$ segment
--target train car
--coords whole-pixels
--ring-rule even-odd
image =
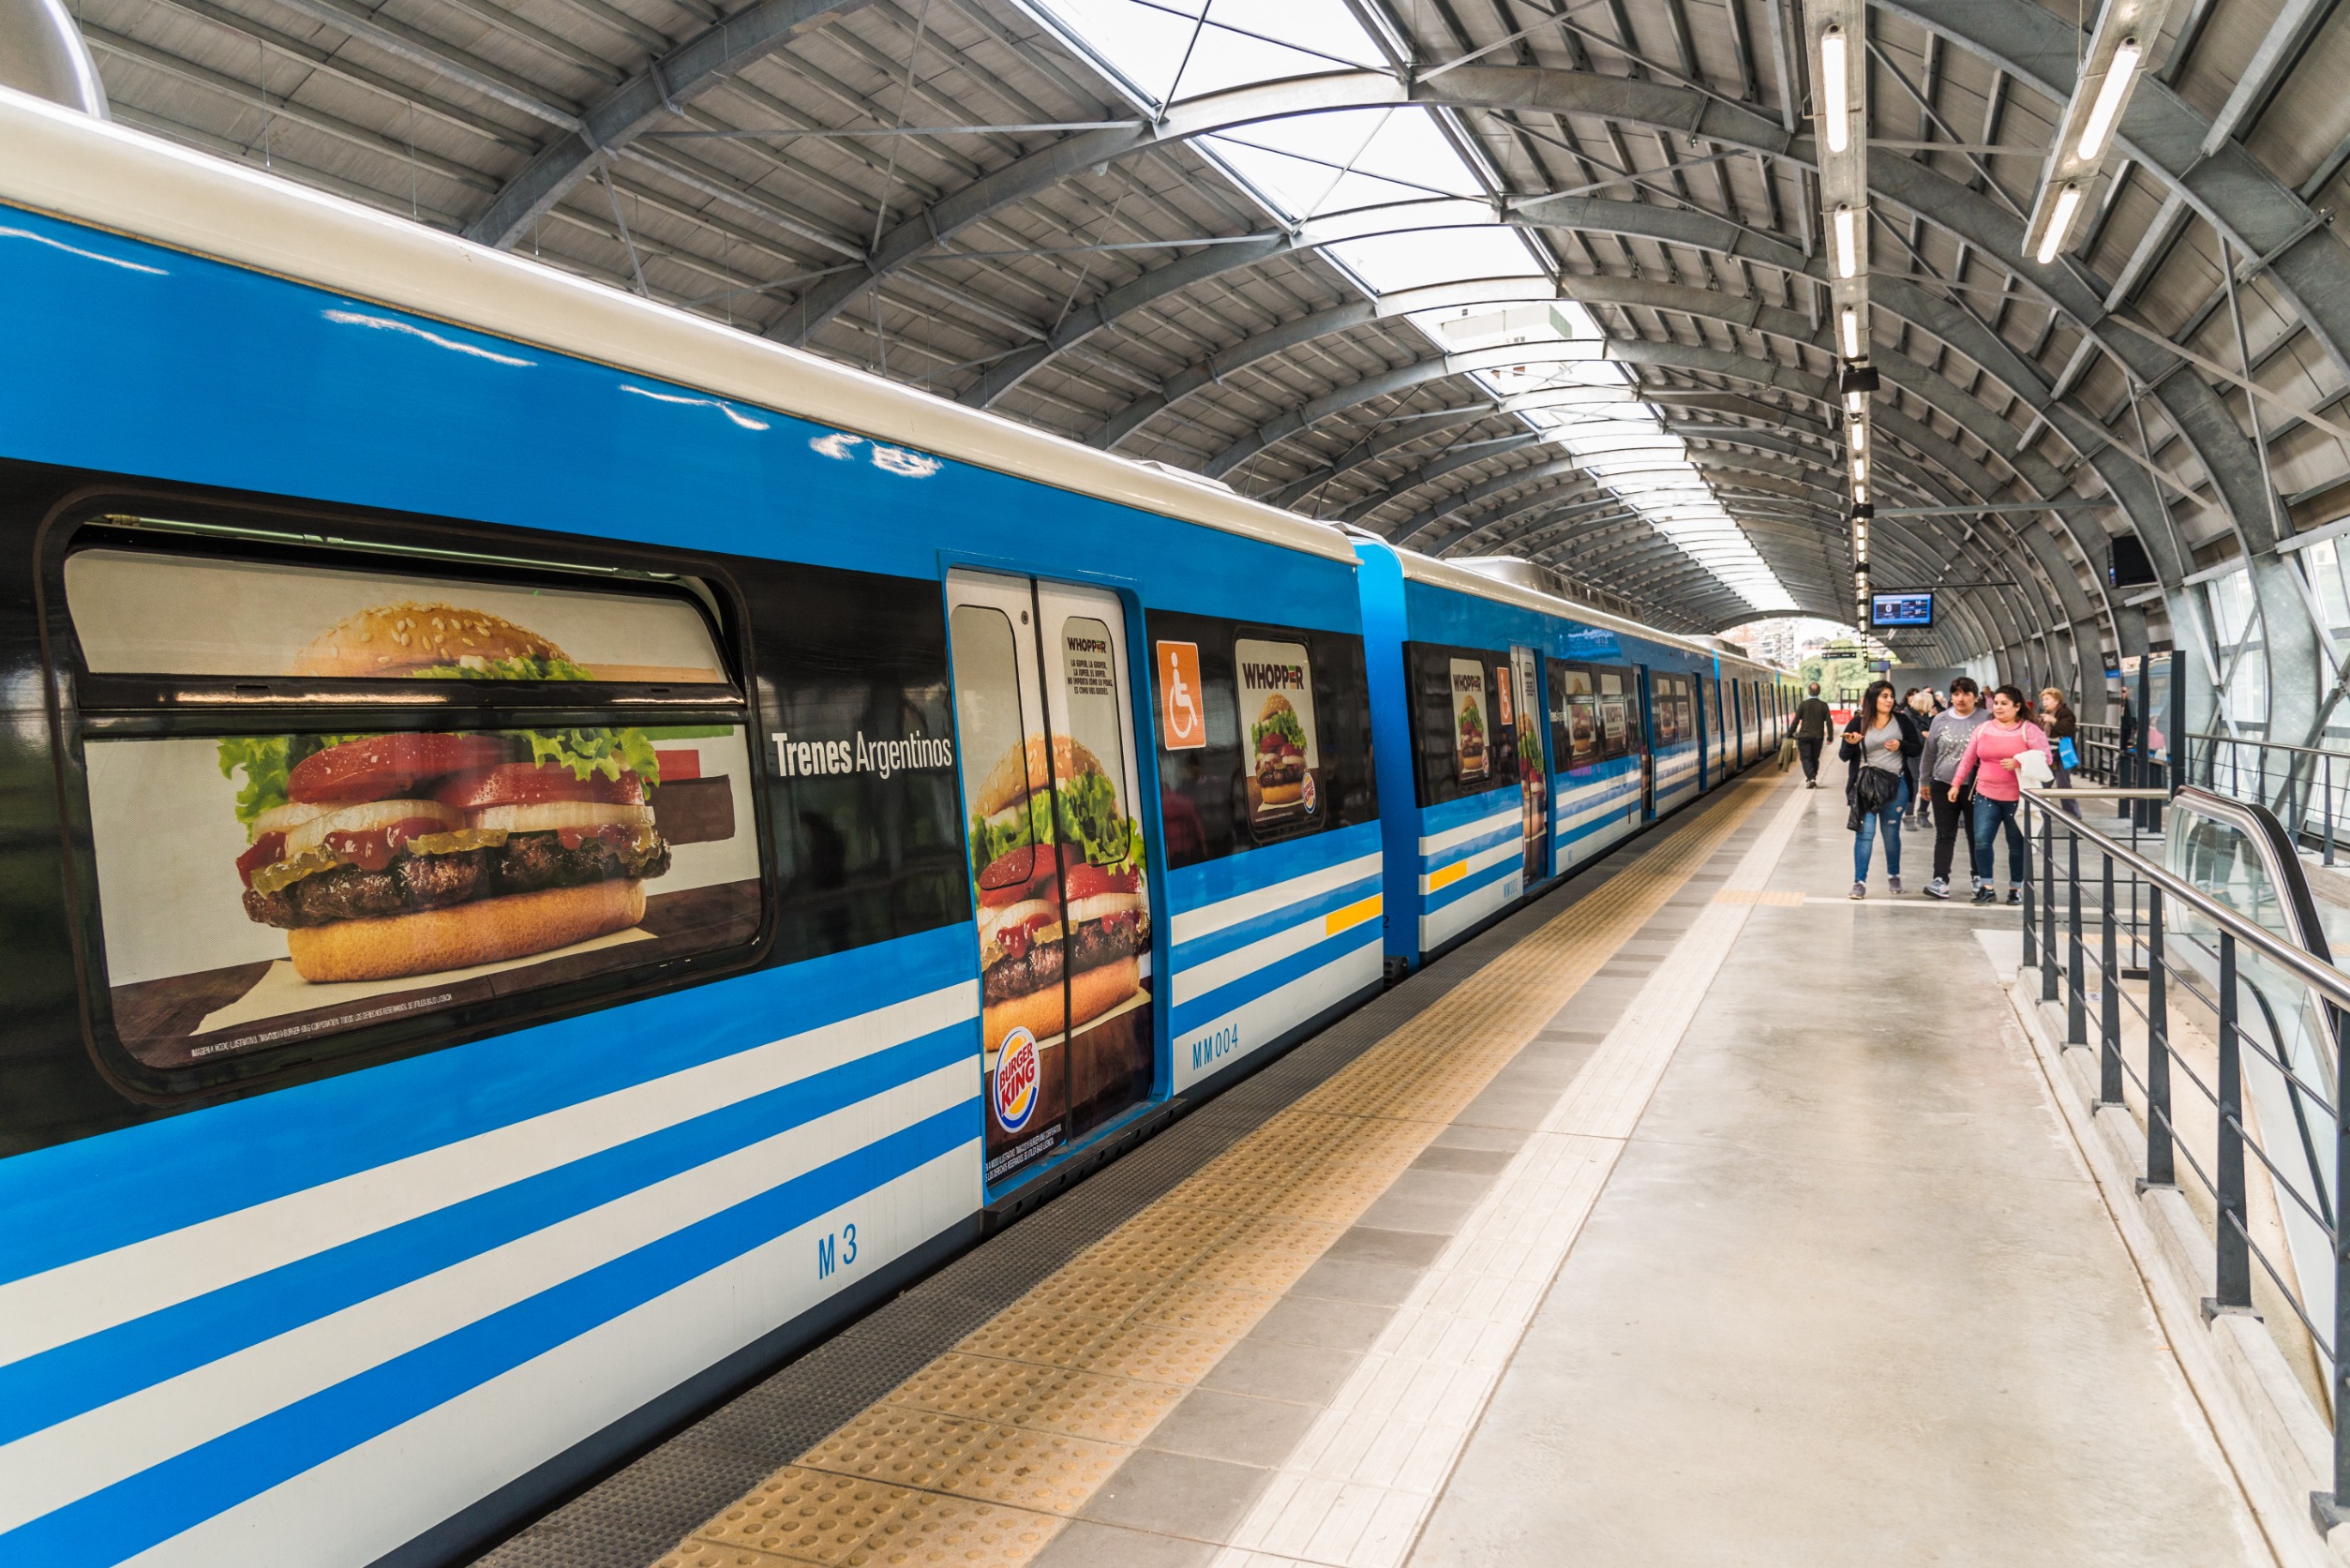
[[[1474,570],[1357,538],[1385,854],[1386,949],[1390,973],[1406,972],[1455,945],[1737,770],[1721,714],[1723,681],[1771,679],[1769,667]]]
[[[1337,531],[139,134],[0,92],[0,263],[18,371],[0,391],[0,725],[9,951],[0,1030],[0,1555],[54,1564],[450,1561],[912,1277],[1194,1094],[1376,990],[1382,978],[1379,823],[1355,555]]]

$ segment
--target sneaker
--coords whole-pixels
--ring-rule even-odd
[[[1853,900],[1864,899],[1866,895],[1865,883],[1856,881],[1853,885],[1849,897]]]
[[[1929,881],[1923,889],[1924,895],[1939,900],[1947,900],[1950,896],[1950,889],[1945,879],[1938,877]]]
[[[2020,905],[2022,901],[2020,889],[2011,887],[2007,891],[2004,902],[2007,905]]]
[[[1970,902],[1975,905],[1994,904],[1998,902],[1996,892],[1988,887],[1977,887]]]
[[[1888,875],[1888,882],[1889,893],[1897,896],[1903,892],[1900,876],[1896,875]]]
[[[1805,785],[1806,789],[1817,789],[1819,786],[1816,780],[1807,780]]]

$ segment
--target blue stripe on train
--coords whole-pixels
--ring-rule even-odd
[[[1510,821],[1488,832],[1458,842],[1443,849],[1422,854],[1420,873],[1426,874],[1509,841],[1521,837],[1523,832],[1522,823],[1514,817]]]
[[[1174,948],[1171,961],[1176,971],[1192,967],[1286,930],[1306,919],[1320,917],[1356,903],[1380,891],[1381,869],[1374,864],[1362,876],[1332,889],[1253,917]]]
[[[1237,1008],[1276,989],[1365,947],[1378,946],[1382,937],[1382,925],[1376,921],[1365,921],[1199,996],[1173,1009],[1172,1031],[1177,1038],[1203,1023]]]
[[[757,1247],[975,1140],[977,1102],[966,1101],[528,1298],[1,1535],[0,1564],[66,1568],[118,1562],[444,1403]]]
[[[351,1241],[0,1368],[0,1444],[384,1292],[753,1143],[974,1056],[968,1028],[958,1024],[744,1099]]]
[[[1167,872],[1162,878],[1170,911],[1178,913],[1195,910],[1378,851],[1381,825],[1374,820],[1262,846]]]
[[[1510,784],[1473,796],[1419,809],[1418,833],[1423,837],[1432,836],[1515,807],[1518,786]]]
[[[793,1034],[825,1026],[977,976],[977,940],[967,922],[610,1008],[0,1160],[0,1283],[35,1274],[772,1041],[782,1020]]]
[[[1423,902],[1423,913],[1432,913],[1477,890],[1503,879],[1522,867],[1522,856],[1510,856],[1498,859],[1492,864],[1467,875],[1428,895]]]

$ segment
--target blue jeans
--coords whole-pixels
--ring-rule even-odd
[[[1910,792],[1906,774],[1898,782],[1894,795],[1879,811],[1864,816],[1854,845],[1854,881],[1864,883],[1868,876],[1876,836],[1880,832],[1884,840],[1887,875],[1896,878],[1900,874],[1901,853],[1901,818]]]
[[[1973,798],[1973,874],[1986,885],[1992,880],[1995,856],[1995,834],[2003,825],[2009,851],[2009,886],[2020,888],[2027,876],[2027,856],[2024,837],[2016,817],[2021,801],[1993,799],[1978,791]]]

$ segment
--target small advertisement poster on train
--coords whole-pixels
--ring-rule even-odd
[[[1321,792],[1310,661],[1302,644],[1241,638],[1234,643],[1241,713],[1247,721],[1246,786],[1249,824],[1253,829],[1311,816],[1318,812]]]
[[[1555,665],[1549,666],[1554,693],[1554,705],[1559,710],[1556,717],[1565,729],[1568,745],[1567,768],[1581,769],[1598,760],[1601,744],[1598,709],[1589,671]]]
[[[1486,778],[1490,769],[1487,722],[1488,705],[1487,679],[1484,667],[1478,661],[1457,659],[1449,660],[1457,776],[1463,784]]]
[[[170,1068],[749,941],[758,925],[760,900],[745,731],[738,724],[582,724],[576,709],[557,725],[481,730],[404,728],[92,740],[85,754],[112,1014],[120,1041],[142,1064]],[[86,659],[98,669],[355,683],[373,681],[521,681],[515,706],[551,705],[550,684],[578,680],[723,681],[722,667],[699,610],[681,597],[557,591],[95,550],[67,562],[67,598]]]

